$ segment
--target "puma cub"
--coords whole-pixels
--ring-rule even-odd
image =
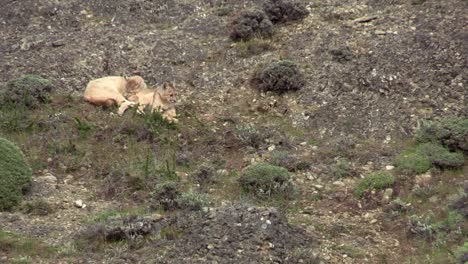
[[[133,96],[138,92],[147,88],[147,87],[142,77],[138,76],[127,77],[113,76],[109,76],[90,81],[87,86],[84,93],[84,99],[89,102],[95,105],[101,105],[110,106],[115,105],[119,106],[118,114],[122,115],[129,106],[135,105],[135,102],[131,102],[126,98]]]
[[[174,84],[170,83],[164,83],[162,88],[152,89],[140,89],[137,93],[133,95],[128,97],[129,100],[137,104],[138,104],[138,110],[141,114],[147,106],[153,111],[157,111],[161,112],[163,117],[169,121],[175,123],[177,123],[175,104],[176,102],[176,90]]]

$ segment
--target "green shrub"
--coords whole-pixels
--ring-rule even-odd
[[[206,207],[209,203],[208,197],[205,195],[201,193],[195,192],[192,190],[187,191],[189,192],[185,192],[181,194],[177,201],[179,208],[191,210],[200,210],[204,207]]]
[[[293,62],[289,60],[280,60],[268,64],[255,70],[251,79],[250,82],[252,86],[262,91],[273,91],[279,93],[283,93],[289,91],[293,91],[301,89],[305,84],[305,80],[304,76],[300,71],[298,66]]]
[[[417,141],[421,143],[432,142],[439,142],[453,150],[460,149],[458,150],[468,151],[468,118],[464,117],[451,117],[443,120],[439,122],[427,122],[423,123],[420,129],[416,133],[415,137]]]
[[[278,23],[298,20],[302,19],[307,16],[309,12],[304,4],[298,2],[294,2],[287,0],[269,0],[263,4],[263,9],[273,23]]]
[[[423,143],[425,144],[418,145],[415,151],[421,155],[425,155],[428,157],[432,164],[438,166],[442,168],[458,168],[463,166],[464,162],[464,157],[462,153],[458,152],[450,152],[448,149],[437,143]]]
[[[158,184],[155,189],[152,193],[153,203],[154,203],[152,207],[155,209],[161,208],[166,211],[174,210],[179,207],[178,200],[180,196],[180,187],[178,182],[173,181],[169,181],[164,183]]]
[[[277,166],[265,163],[259,163],[261,164],[250,165],[243,170],[239,179],[240,184],[245,191],[259,198],[266,198],[278,195],[283,196],[286,198],[290,198],[294,192],[294,187],[287,169]]]
[[[22,192],[25,187],[29,185],[32,177],[32,171],[26,162],[20,149],[10,141],[0,137],[0,211],[9,209],[16,205],[20,202],[22,196]]]
[[[393,185],[395,181],[395,177],[389,173],[387,172],[382,171],[378,171],[370,174],[360,181],[354,191],[354,194],[358,197],[362,197],[364,193],[373,189],[378,190],[383,189],[389,187]]]
[[[49,96],[53,88],[52,82],[37,75],[23,75],[18,78],[10,81],[6,85],[2,90],[1,99],[2,104],[14,104],[26,106],[26,107],[31,109],[36,108],[41,104],[47,103],[50,101]]]
[[[267,15],[261,10],[254,9],[252,10],[246,10],[242,11],[234,17],[229,26],[230,30],[230,38],[235,41],[245,40],[245,41],[255,37],[271,37],[273,34],[273,26],[272,22],[268,19]]]
[[[395,158],[394,163],[398,171],[407,174],[420,174],[426,172],[434,165],[443,168],[458,168],[463,166],[464,162],[464,157],[462,153],[458,152],[452,152],[438,143],[432,142],[420,144],[415,147],[404,152]]]
[[[264,133],[251,124],[248,124],[244,125],[236,125],[235,130],[235,134],[236,138],[240,140],[243,143],[250,146],[255,148],[259,148],[264,142],[267,137],[270,136],[266,133]]]
[[[349,175],[351,170],[351,165],[348,160],[344,159],[339,159],[331,168],[331,172],[334,178],[340,179],[345,177]]]
[[[428,156],[423,154],[417,153],[410,153],[406,152],[399,155],[395,158],[394,163],[396,167],[397,171],[407,174],[420,174],[425,172],[429,170],[432,166],[431,161]]]
[[[457,248],[456,252],[455,250],[455,255],[459,264],[467,264],[468,262],[468,241],[465,241],[463,245]]]

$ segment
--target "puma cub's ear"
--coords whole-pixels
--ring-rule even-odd
[[[175,89],[175,87],[173,83],[169,82],[165,82],[163,85],[163,89],[165,90],[169,88],[171,89]]]

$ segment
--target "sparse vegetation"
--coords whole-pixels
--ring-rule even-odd
[[[246,41],[255,37],[265,38],[273,36],[273,25],[264,12],[260,10],[256,9],[251,10],[245,10],[236,15],[231,22],[229,26],[230,30],[230,38],[235,41],[239,41],[242,40]]]
[[[288,0],[269,0],[263,4],[263,9],[273,23],[281,23],[298,20],[305,18],[309,13],[305,5],[301,3]]]
[[[382,171],[378,171],[365,176],[365,178],[360,181],[354,191],[354,194],[358,197],[362,197],[366,192],[374,189],[375,190],[380,190],[385,188],[390,187],[394,184],[395,180],[394,176],[387,172]]]
[[[32,172],[25,160],[23,154],[19,148],[11,142],[5,139],[0,137],[0,211],[10,209],[14,206],[18,205],[21,200],[23,189],[30,184]]]
[[[285,168],[265,163],[261,163],[248,166],[242,172],[239,181],[243,189],[248,193],[252,194],[256,197],[261,198],[268,198],[277,196],[277,195],[288,198],[292,197],[295,189],[288,172]]]
[[[251,124],[246,124],[244,125],[237,125],[235,129],[235,136],[246,145],[256,148],[259,148],[264,142],[264,141],[268,136],[267,132],[261,131]]]
[[[197,211],[195,210],[200,210],[204,207],[208,206],[209,204],[209,200],[207,196],[201,193],[196,192],[191,189],[190,190],[181,194],[177,199],[177,203],[179,208]]]
[[[166,211],[176,210],[179,206],[178,199],[180,196],[180,185],[178,182],[170,181],[156,185],[155,189],[152,193],[153,204],[152,206],[154,209],[161,208]]]
[[[339,179],[349,176],[351,170],[351,166],[350,162],[346,159],[338,159],[335,164],[331,167],[331,172],[334,178]]]
[[[256,88],[262,91],[271,91],[279,93],[282,93],[290,91],[295,91],[301,89],[305,85],[305,81],[304,77],[296,63],[289,60],[278,60],[265,65],[262,65],[255,70],[250,81],[251,85]]]
[[[16,257],[16,259],[20,259],[22,256],[26,259],[30,259],[32,257],[39,257],[49,258],[53,256],[57,250],[56,248],[47,245],[37,240],[28,238],[15,234],[9,232],[1,231],[0,229],[0,253],[2,253],[2,256],[9,256]]]
[[[238,43],[236,47],[242,57],[248,57],[256,55],[258,55],[264,52],[273,50],[273,45],[270,39],[263,39],[253,38],[246,41],[242,41]]]
[[[53,208],[52,207],[46,200],[42,199],[36,199],[38,200],[29,201],[25,203],[22,207],[23,211],[28,214],[34,215],[43,216],[47,215],[53,212]]]

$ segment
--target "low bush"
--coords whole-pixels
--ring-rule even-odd
[[[457,248],[455,252],[455,255],[457,259],[457,264],[467,264],[468,262],[468,241],[465,241],[463,245]]]
[[[405,152],[395,157],[394,164],[398,172],[406,174],[419,174],[424,173],[429,170],[432,166],[431,161],[427,155],[412,152],[412,153]]]
[[[251,39],[255,37],[271,37],[273,34],[273,26],[272,22],[268,19],[267,15],[261,10],[254,9],[252,10],[246,10],[242,11],[234,17],[229,26],[230,30],[230,38],[235,41],[245,40],[244,41]]]
[[[265,163],[259,163],[261,164],[250,165],[243,170],[239,179],[240,184],[245,191],[259,198],[266,198],[279,195],[288,198],[292,197],[295,189],[288,171],[285,168]]]
[[[279,23],[298,20],[305,18],[309,13],[309,12],[304,4],[297,2],[285,0],[269,0],[263,4],[263,9],[273,23]]]
[[[152,194],[153,204],[153,209],[161,208],[166,211],[176,210],[179,206],[178,201],[180,194],[180,187],[178,182],[170,181],[164,183],[158,184]]]
[[[208,206],[209,202],[209,200],[207,196],[201,193],[195,192],[192,190],[187,191],[189,192],[185,192],[181,194],[177,201],[179,208],[184,209],[191,210],[193,211],[200,210],[204,207]]]
[[[23,75],[16,79],[9,81],[2,90],[0,96],[2,105],[9,104],[21,105],[30,109],[36,108],[41,104],[47,103],[50,101],[49,97],[51,92],[53,88],[52,82],[37,75],[27,74],[29,75]]]
[[[298,66],[293,62],[289,60],[279,60],[257,68],[254,72],[250,82],[252,86],[262,91],[273,91],[279,93],[298,90],[302,88],[306,84],[304,76],[300,71]]]
[[[360,181],[354,191],[354,194],[359,198],[363,196],[366,192],[374,189],[376,190],[380,190],[385,188],[390,187],[394,184],[395,180],[395,177],[389,173],[387,172],[379,171],[370,174]]]
[[[15,144],[5,139],[0,137],[0,211],[7,210],[15,206],[21,201],[23,189],[29,185],[32,177],[32,171],[28,164],[27,164],[21,151]]]
[[[458,152],[450,152],[449,150],[438,143],[425,143],[417,146],[416,151],[418,153],[421,155],[425,155],[428,157],[432,164],[438,166],[442,168],[458,168],[463,166],[464,162],[464,157],[462,153]]]
[[[416,133],[415,137],[417,141],[421,143],[432,142],[439,142],[452,150],[457,150],[468,151],[468,118],[464,117],[451,117],[443,120],[439,122],[427,122],[423,123],[420,129]]]

